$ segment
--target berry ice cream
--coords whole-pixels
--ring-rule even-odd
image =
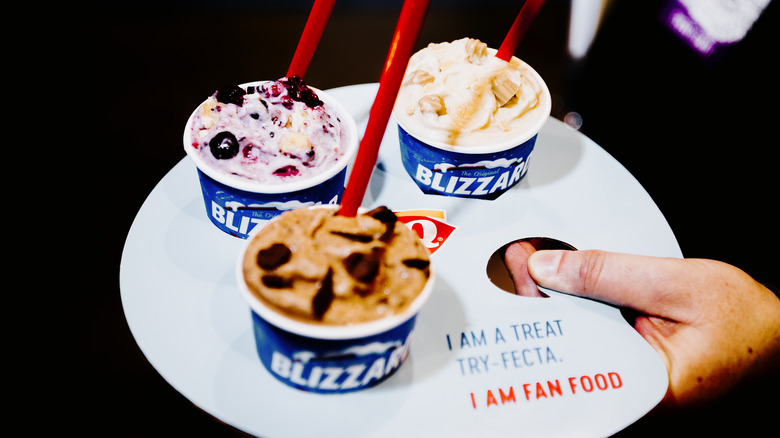
[[[279,184],[306,179],[319,174],[344,158],[348,133],[342,127],[340,116],[320,99],[315,91],[304,84],[299,77],[291,77],[244,87],[236,86],[218,90],[196,110],[189,127],[191,144],[184,146],[196,149],[205,165],[220,173],[235,175],[247,180],[263,184]]]

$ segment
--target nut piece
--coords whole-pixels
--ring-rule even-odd
[[[507,77],[497,77],[492,80],[492,89],[499,107],[507,103],[518,91],[520,87],[520,84],[513,81]]]
[[[435,79],[431,74],[426,71],[418,69],[409,74],[407,79],[403,85],[415,84],[420,85],[425,85],[434,81]]]
[[[280,149],[283,153],[287,153],[292,155],[301,156],[312,150],[313,147],[309,139],[305,134],[296,132],[290,132],[285,135],[283,139],[279,142]]]
[[[441,116],[447,114],[447,111],[442,98],[438,95],[426,95],[421,98],[418,103],[420,110],[423,114],[431,113],[435,113],[437,116]]]
[[[200,117],[205,129],[210,129],[217,122],[219,117],[215,113],[215,109],[218,105],[217,101],[213,98],[209,98],[201,107],[201,112]]]
[[[483,59],[488,56],[487,45],[479,40],[475,39],[468,39],[465,44],[465,50],[468,56],[468,61],[473,64],[482,64]]]

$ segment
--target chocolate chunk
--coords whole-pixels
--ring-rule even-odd
[[[267,270],[272,270],[288,262],[291,257],[291,251],[284,243],[273,243],[270,247],[260,250],[257,255],[257,265],[261,268]]]
[[[380,206],[366,213],[369,216],[381,222],[387,227],[379,238],[380,241],[385,242],[389,242],[394,232],[395,224],[398,219],[394,212],[384,206]]]
[[[376,219],[385,224],[390,224],[394,225],[398,219],[395,213],[391,210],[385,206],[379,206],[365,214]]]
[[[372,293],[373,289],[369,287],[370,288],[358,287],[354,287],[352,292],[361,297],[366,297]]]
[[[374,250],[369,254],[357,252],[350,254],[343,262],[348,273],[357,280],[364,283],[371,283],[379,273],[380,261],[384,251],[374,247]]]
[[[332,234],[354,241],[364,243],[370,243],[373,239],[372,235],[365,234],[361,234],[345,232],[337,231],[331,231],[331,235]]]
[[[390,224],[386,224],[386,228],[384,232],[379,236],[378,240],[385,243],[389,243],[394,233],[394,225]]]
[[[406,259],[402,261],[405,266],[416,269],[423,270],[427,269],[430,264],[430,260],[418,259]]]
[[[320,287],[312,300],[312,312],[315,319],[321,320],[324,315],[332,304],[334,298],[333,285],[333,281],[332,279],[333,273],[330,269],[323,279]]]
[[[274,275],[264,275],[261,279],[262,283],[268,288],[277,289],[290,288],[293,283],[291,279],[286,279],[280,276]]]

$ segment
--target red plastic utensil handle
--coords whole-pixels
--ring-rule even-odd
[[[301,37],[288,70],[287,77],[297,76],[304,77],[334,5],[335,0],[315,0],[313,7],[308,18]]]
[[[545,1],[546,0],[526,0],[496,54],[497,57],[508,62],[514,55],[520,42],[533,22],[535,18]]]
[[[399,18],[380,79],[378,92],[371,109],[365,133],[361,141],[354,166],[345,189],[339,214],[343,216],[355,216],[363,198],[378,155],[378,150],[385,131],[409,60],[419,35],[429,4],[429,0],[405,0]]]

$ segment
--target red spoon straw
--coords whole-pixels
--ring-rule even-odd
[[[496,56],[501,59],[508,62],[514,55],[519,44],[534,20],[545,1],[546,0],[526,0],[516,18],[509,31],[498,50]]]
[[[300,40],[295,52],[287,73],[287,77],[298,76],[302,78],[305,74],[329,17],[336,0],[315,0],[315,1],[305,26]]]
[[[350,217],[355,216],[363,198],[378,155],[378,151],[409,60],[419,35],[428,8],[429,0],[405,0],[399,18],[380,79],[377,95],[371,109],[365,133],[360,143],[355,163],[345,189],[339,214]]]

